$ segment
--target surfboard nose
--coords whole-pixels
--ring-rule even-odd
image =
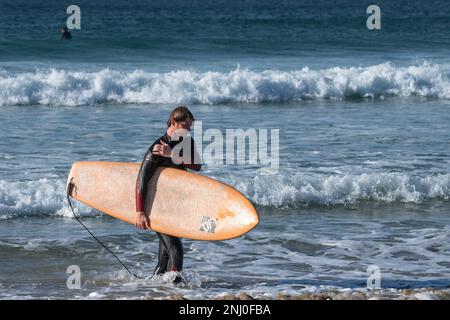
[[[248,203],[245,207],[245,208],[241,209],[241,212],[239,216],[240,222],[242,229],[242,234],[248,233],[250,231],[256,227],[259,223],[260,222],[258,213],[254,206],[249,202]]]
[[[247,218],[249,222],[248,223],[250,229],[249,230],[249,231],[258,225],[260,221],[259,214],[254,206],[250,203],[247,214],[248,216]]]
[[[246,212],[249,227],[253,228],[257,226],[259,223],[259,215],[255,207],[250,203],[249,203],[246,209],[247,213]]]
[[[218,212],[217,217],[217,222],[221,225],[226,229],[230,229],[229,237],[225,237],[224,239],[230,239],[236,237],[236,235],[232,235],[232,229],[234,234],[237,229],[239,229],[239,234],[242,235],[250,231],[258,225],[260,221],[258,213],[256,209],[252,204],[247,198],[241,198],[239,203],[234,203],[227,208],[222,210]]]

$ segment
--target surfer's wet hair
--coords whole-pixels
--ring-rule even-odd
[[[179,106],[173,110],[169,116],[169,117],[167,121],[167,127],[170,127],[172,121],[174,121],[177,123],[186,121],[190,118],[193,122],[195,120],[193,115],[189,109],[185,106]]]

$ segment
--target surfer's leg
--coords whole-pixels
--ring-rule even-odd
[[[169,259],[167,269],[167,271],[181,271],[183,266],[183,248],[182,244],[181,239],[176,237],[164,234],[160,234],[160,238],[163,242],[164,245],[167,250],[169,255]]]
[[[182,271],[183,265],[183,248],[182,244],[181,239],[177,237],[169,236],[170,245],[169,248],[169,257],[168,270],[173,271]]]
[[[160,234],[162,240],[167,250],[169,255],[169,259],[167,267],[167,271],[181,272],[183,267],[183,248],[182,243],[180,238],[164,234]],[[181,281],[181,277],[177,276],[177,277],[173,282],[177,283]]]
[[[159,239],[159,248],[158,259],[158,263],[155,269],[154,274],[162,274],[166,272],[168,263],[169,257],[168,251],[161,237],[161,234],[156,232],[157,235]]]

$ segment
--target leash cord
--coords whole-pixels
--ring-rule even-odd
[[[67,199],[73,215],[75,218],[84,228],[101,246],[115,257],[115,258],[128,272],[130,274],[136,278],[142,280],[143,278],[137,275],[130,270],[121,260],[114,252],[103,243],[96,237],[93,234],[80,219],[75,213],[75,212],[70,199],[69,193],[67,193]]]

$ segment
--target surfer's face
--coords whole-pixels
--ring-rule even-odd
[[[192,121],[193,120],[189,119],[188,120],[180,122],[173,122],[174,128],[175,129],[183,129],[189,131],[190,131],[192,125]]]

